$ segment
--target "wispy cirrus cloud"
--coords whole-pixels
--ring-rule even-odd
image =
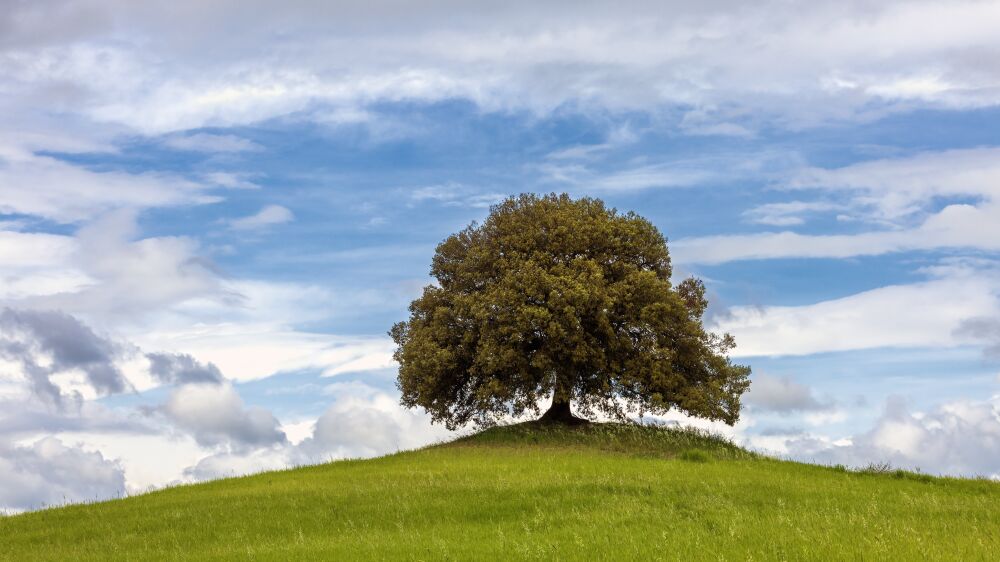
[[[168,174],[148,172],[134,173],[115,171],[94,171],[50,157],[14,151],[4,154],[0,146],[0,213],[29,215],[64,223],[79,223],[115,209],[144,209],[167,206],[202,204],[220,201],[218,197],[207,193],[208,186]]]
[[[234,230],[245,231],[256,230],[276,225],[284,224],[293,221],[295,217],[293,212],[289,209],[283,206],[277,205],[269,205],[264,207],[258,212],[248,216],[242,217],[228,221],[229,227]]]
[[[997,296],[995,279],[988,272],[973,270],[958,270],[947,276],[918,283],[886,286],[840,298],[797,306],[734,306],[715,319],[712,329],[733,334],[739,344],[734,353],[739,356],[765,356],[804,355],[827,352],[868,349],[884,347],[911,348],[935,348],[977,344],[977,339],[959,329],[970,319],[986,315],[1000,317],[1000,300]]]
[[[204,133],[197,133],[189,135],[169,135],[161,143],[172,150],[212,153],[258,152],[264,149],[261,145],[250,140],[233,135],[224,135]]]
[[[981,148],[919,153],[908,157],[872,160],[833,169],[809,168],[795,172],[777,186],[801,193],[805,190],[821,193],[822,200],[771,203],[748,210],[745,215],[753,221],[780,227],[797,226],[806,223],[802,213],[837,213],[839,219],[864,223],[868,228],[856,233],[803,233],[790,231],[711,236],[676,240],[673,245],[674,255],[680,262],[712,264],[738,260],[787,258],[843,258],[855,256],[873,256],[896,252],[960,248],[993,251],[1000,249],[1000,164],[1000,148]]]

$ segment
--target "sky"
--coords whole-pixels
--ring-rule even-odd
[[[713,429],[754,450],[803,461],[858,466],[883,462],[928,473],[1000,478],[1000,33],[1000,1],[545,2],[176,0],[167,4],[113,0],[0,0],[0,510],[6,513],[133,494],[169,485],[343,458],[379,455],[447,439],[452,434],[398,403],[389,326],[407,317],[407,305],[427,285],[434,246],[507,196],[524,192],[593,196],[649,219],[667,236],[676,275],[704,278],[711,302],[705,324],[736,339],[734,359],[754,368],[740,421],[733,428],[672,413],[659,419]]]

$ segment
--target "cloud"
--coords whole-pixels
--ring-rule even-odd
[[[980,316],[989,310],[1000,316],[1000,306],[992,279],[971,273],[918,283],[887,286],[836,299],[800,306],[736,306],[717,318],[711,330],[732,333],[738,345],[734,353],[739,356],[805,355],[824,352],[891,347],[920,347],[937,348],[971,344],[976,341],[957,330],[969,319]]]
[[[988,356],[1000,358],[1000,318],[995,317],[983,317],[969,318],[958,325],[955,331],[957,336],[972,338],[973,340],[983,342],[987,344],[985,352]]]
[[[420,447],[455,435],[441,427],[431,425],[427,414],[404,408],[399,404],[398,394],[386,392],[360,382],[328,384],[323,395],[333,396],[333,402],[312,425],[307,437],[296,445],[285,442],[255,447],[239,447],[222,450],[201,459],[183,471],[186,478],[198,480],[255,473],[264,470],[319,463],[345,458],[366,458]]]
[[[675,259],[682,263],[715,264],[738,260],[792,258],[839,258],[880,255],[897,252],[963,248],[991,251],[1000,250],[1000,160],[1000,149],[990,147],[925,153],[902,158],[874,160],[831,170],[811,168],[796,172],[783,186],[789,189],[818,191],[845,199],[841,204],[824,201],[769,204],[747,211],[746,216],[755,222],[777,226],[793,226],[804,223],[802,212],[839,211],[840,218],[878,225],[875,229],[853,234],[802,234],[790,231],[701,237],[676,240],[671,245]]]
[[[758,224],[773,226],[794,226],[806,223],[804,215],[845,209],[845,206],[832,203],[820,202],[790,201],[792,202],[772,203],[766,204],[755,207],[743,213],[744,217],[750,222]]]
[[[158,381],[167,384],[210,383],[221,384],[225,379],[219,369],[212,363],[203,364],[187,354],[171,353],[149,353],[145,355],[150,363],[149,371]]]
[[[163,145],[174,150],[214,153],[254,152],[263,150],[262,146],[248,139],[232,135],[223,135],[203,133],[197,133],[189,135],[170,135],[163,141]]]
[[[600,172],[578,164],[546,164],[541,166],[541,170],[550,182],[561,184],[574,190],[609,193],[637,191],[654,188],[677,188],[688,187],[722,180],[722,175],[705,167],[706,162],[690,162],[647,165],[632,168],[606,172]]]
[[[248,174],[237,173],[233,172],[212,172],[204,175],[204,179],[214,185],[230,189],[250,189],[254,190],[259,189],[261,187],[248,179]]]
[[[979,148],[925,152],[903,157],[867,161],[834,169],[808,168],[795,173],[786,186],[791,189],[812,189],[850,192],[857,203],[874,209],[876,219],[895,220],[920,211],[936,198],[969,196],[995,201],[1000,193],[1000,147],[981,147]]]
[[[254,230],[285,223],[290,222],[294,219],[294,214],[288,209],[279,205],[270,205],[263,208],[256,214],[229,221],[230,228],[237,230]]]
[[[944,249],[973,249],[989,251],[1000,251],[1000,204],[991,203],[978,206],[966,204],[952,204],[929,216],[918,228],[866,232],[858,234],[807,235],[790,232],[711,236],[676,240],[671,246],[673,256],[679,264],[718,264],[732,261],[789,258],[845,258],[863,256],[875,256],[904,251],[924,251]]]
[[[810,388],[787,377],[777,377],[765,374],[754,374],[750,389],[744,397],[745,402],[753,407],[763,410],[786,414],[795,412],[820,411],[829,409],[832,405],[823,403],[815,398]]]
[[[304,440],[298,447],[299,455],[314,462],[331,458],[368,457],[424,446],[438,439],[442,439],[452,433],[443,428],[431,425],[428,415],[401,407],[398,398],[363,384],[334,384],[327,391],[336,397],[335,401],[320,417],[316,422],[312,436]]]
[[[123,495],[125,491],[124,469],[117,462],[107,459],[99,452],[89,452],[77,447],[68,446],[55,437],[46,437],[26,446],[0,445],[0,509],[18,511],[75,502],[101,500]]]
[[[326,377],[346,373],[391,369],[396,366],[392,358],[394,344],[389,337],[344,336],[296,331],[278,323],[281,318],[268,322],[252,317],[240,322],[227,322],[194,326],[165,324],[156,332],[136,336],[134,340],[145,348],[186,352],[204,362],[214,363],[231,379],[241,381],[260,379],[281,372],[291,372],[309,369],[319,369]]]
[[[91,282],[84,273],[70,269],[67,264],[78,250],[76,240],[69,236],[40,233],[29,233],[13,231],[0,231],[0,301],[11,302],[33,296],[75,291]]]
[[[184,237],[159,237],[137,239],[136,215],[131,210],[118,210],[83,226],[72,239],[66,239],[65,245],[71,249],[70,256],[60,265],[86,277],[86,282],[70,290],[26,297],[18,301],[19,306],[40,309],[56,309],[85,316],[89,319],[105,321],[116,319],[134,323],[189,301],[202,300],[236,303],[240,297],[226,288],[212,263],[199,255],[199,245],[192,239]]]
[[[190,432],[199,443],[206,446],[223,446],[237,450],[283,444],[287,441],[278,421],[268,410],[256,406],[246,407],[236,390],[229,384],[187,384],[173,390],[161,411],[180,428]]]
[[[5,152],[4,147],[0,144],[0,213],[29,215],[63,223],[78,223],[112,210],[121,208],[144,209],[154,207],[210,203],[219,199],[205,193],[206,186],[167,174],[149,172],[138,174],[114,171],[97,172],[50,157],[23,153],[9,149]]]
[[[291,468],[288,450],[260,449],[247,452],[226,452],[218,453],[202,458],[195,464],[184,469],[183,473],[184,477],[196,481],[202,481],[220,478],[253,474],[269,470],[278,470]]]
[[[83,373],[89,386],[99,394],[120,393],[131,386],[115,363],[126,351],[123,347],[95,334],[92,330],[73,317],[57,311],[16,310],[5,308],[0,311],[0,357],[18,363],[29,382],[32,393],[49,404],[59,407],[63,406],[65,396],[61,388],[52,380],[54,375],[76,371]]]
[[[7,97],[22,105],[52,99],[55,106],[150,133],[249,123],[298,112],[361,114],[372,102],[468,99],[487,109],[526,109],[539,113],[569,106],[626,110],[665,106],[690,108],[695,116],[686,126],[699,133],[747,135],[763,119],[794,127],[846,119],[865,119],[880,111],[918,106],[957,108],[992,106],[1000,100],[1000,74],[980,61],[1000,50],[993,25],[1000,10],[991,2],[810,3],[810,10],[774,1],[750,5],[726,1],[709,4],[630,2],[627,10],[615,10],[600,3],[525,3],[502,13],[479,5],[438,1],[411,10],[390,2],[324,4],[305,0],[273,4],[254,0],[236,19],[224,3],[184,0],[172,12],[160,7],[96,0],[85,8],[47,2],[46,17],[38,17],[38,7],[18,7],[2,23],[4,60],[0,73],[8,79]],[[410,23],[404,30],[385,19],[388,12]],[[218,34],[223,26],[239,29],[240,33]],[[277,24],[284,31],[278,39],[272,32]]]
[[[911,413],[899,398],[888,400],[881,416],[872,429],[844,440],[833,442],[808,436],[790,437],[784,443],[788,453],[798,458],[831,464],[840,463],[851,466],[864,466],[870,463],[888,462],[895,467],[920,470],[924,472],[951,475],[1000,477],[1000,397],[996,396],[986,400],[963,400],[946,403],[930,411]]]
[[[410,197],[414,202],[435,201],[452,206],[467,206],[475,208],[486,208],[503,200],[507,196],[499,193],[484,193],[463,185],[449,182],[449,183],[426,186],[414,189],[410,193]]]
[[[100,433],[119,436],[130,435],[145,437],[162,432],[162,428],[154,423],[146,416],[134,411],[111,408],[97,401],[84,400],[78,410],[55,410],[36,400],[27,399],[19,394],[8,398],[0,398],[0,441],[22,442],[43,436],[64,433],[79,435],[83,433]]]
[[[27,233],[12,231],[0,231],[0,262],[6,268],[30,269],[35,268],[41,268],[67,261],[75,249],[74,241],[65,236],[41,233]]]

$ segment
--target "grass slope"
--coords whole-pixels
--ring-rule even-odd
[[[619,425],[555,428],[527,424],[491,430],[447,444],[370,460],[347,461],[174,488],[122,500],[52,509],[0,519],[0,560],[220,559],[541,560],[1000,560],[1000,485],[988,481],[932,478],[905,472],[855,472],[759,457],[721,440],[692,431]]]

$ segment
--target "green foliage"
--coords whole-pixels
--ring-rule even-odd
[[[775,460],[744,452],[722,438],[696,431],[626,425],[568,428],[523,425],[497,428],[453,443],[364,461],[348,461],[174,488],[122,500],[74,506],[0,518],[0,561],[72,560],[80,562],[118,560],[642,560],[688,561],[693,560],[996,560],[1000,547],[1000,483],[926,477],[926,482],[896,477],[894,472],[871,474]],[[680,460],[692,449],[712,455],[709,463]]]
[[[552,395],[554,403],[574,402],[577,410],[587,416],[600,412],[624,421],[627,411],[662,413],[670,409],[732,424],[738,420],[741,396],[748,386],[750,367],[733,364],[726,355],[736,345],[730,336],[708,333],[701,324],[707,302],[703,283],[691,278],[672,288],[670,259],[664,237],[652,224],[632,212],[621,214],[593,198],[574,200],[566,195],[520,195],[494,207],[483,225],[472,225],[439,244],[430,271],[439,283],[429,287],[410,305],[411,318],[392,327],[403,405],[426,408],[434,420],[453,428],[470,423],[488,427],[507,414],[538,413],[538,402]]]

